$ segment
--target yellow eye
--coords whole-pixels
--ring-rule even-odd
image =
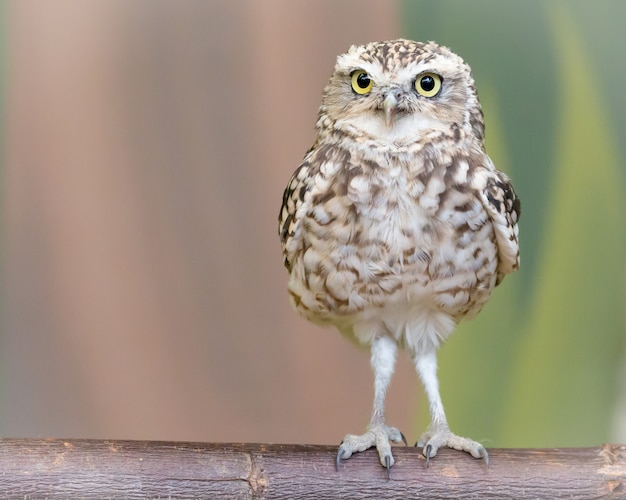
[[[373,81],[370,77],[365,71],[361,70],[356,70],[351,73],[351,82],[352,88],[356,93],[361,95],[366,94],[370,92],[373,86]]]
[[[416,91],[421,95],[428,98],[436,96],[439,92],[441,88],[442,79],[439,75],[432,73],[423,73],[416,78],[415,85]]]

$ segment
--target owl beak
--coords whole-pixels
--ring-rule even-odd
[[[383,106],[385,117],[385,122],[388,127],[392,127],[393,119],[395,115],[398,103],[397,99],[393,92],[389,92],[386,96],[383,102]]]

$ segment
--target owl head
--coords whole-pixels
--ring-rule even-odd
[[[462,130],[482,141],[484,136],[483,117],[469,66],[457,55],[447,48],[432,42],[423,43],[400,39],[391,41],[375,42],[359,46],[352,46],[347,53],[338,56],[336,66],[324,93],[320,115],[331,120],[335,128],[349,130],[380,140],[385,138],[394,142],[413,141],[425,133],[441,131]]]

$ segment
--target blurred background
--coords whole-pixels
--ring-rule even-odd
[[[333,330],[311,326],[289,309],[276,220],[284,187],[311,142],[319,99],[338,55],[355,43],[400,37],[437,41],[452,48],[472,66],[486,116],[488,149],[497,166],[511,176],[522,201],[522,271],[505,279],[479,318],[461,325],[439,354],[442,394],[452,429],[493,446],[584,446],[626,440],[626,81],[624,58],[626,5],[622,0],[552,2],[322,0],[301,3],[288,0],[91,0],[4,0],[0,4],[3,37],[0,69],[2,92],[2,307],[0,338],[0,435],[337,444],[346,432],[361,432],[368,421],[373,393],[368,353],[354,348]],[[388,398],[388,419],[414,441],[429,422],[421,386],[406,356],[401,356]]]

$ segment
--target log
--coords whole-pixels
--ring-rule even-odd
[[[335,468],[337,446],[263,444],[233,444],[139,441],[33,439],[0,439],[0,495],[4,498],[78,498],[93,499],[114,498],[137,499],[149,498],[264,499],[349,499],[474,498],[557,499],[626,498],[626,445],[606,445],[594,448],[562,449],[489,449],[490,465],[455,450],[441,449],[428,468],[420,450],[412,447],[394,447],[395,463],[389,481],[373,449],[357,454]]]

